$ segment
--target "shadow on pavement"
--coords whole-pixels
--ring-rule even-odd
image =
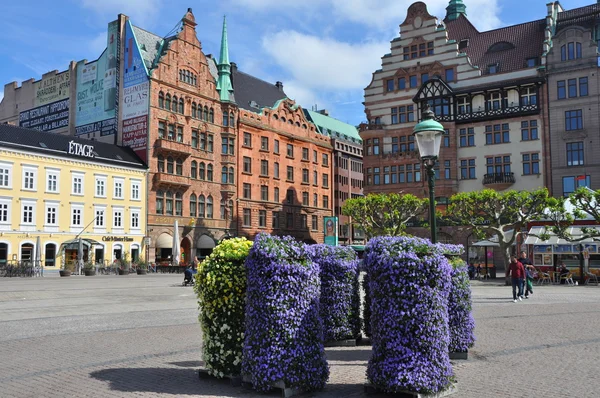
[[[354,362],[359,361],[368,362],[371,356],[371,347],[356,347],[352,349],[337,350],[330,348],[326,349],[326,356],[328,361],[343,361]]]
[[[180,361],[178,362],[171,362],[168,364],[182,367],[189,367],[198,368],[204,365],[202,361]]]

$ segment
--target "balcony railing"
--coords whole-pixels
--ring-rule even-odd
[[[187,156],[189,156],[191,152],[191,146],[185,143],[167,139],[165,138],[158,138],[155,142],[154,146],[158,151],[175,153]]]
[[[503,173],[497,173],[485,174],[483,180],[483,185],[489,186],[498,190],[502,190],[507,188],[515,183],[515,178],[513,172],[507,172]]]
[[[187,188],[191,185],[189,177],[185,176],[172,174],[164,173],[159,172],[154,174],[153,180],[156,185],[163,185],[167,186],[183,188]]]
[[[456,123],[463,123],[484,120],[489,120],[507,117],[537,114],[541,110],[537,104],[531,104],[529,105],[505,107],[497,109],[481,110],[474,111],[467,113],[456,114],[455,119]]]

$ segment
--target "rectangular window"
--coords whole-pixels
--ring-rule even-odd
[[[166,123],[161,121],[159,121],[158,124],[158,137],[162,139],[165,138],[166,127]]]
[[[458,114],[467,114],[471,113],[471,104],[469,98],[465,97],[458,97],[457,100],[457,110]]]
[[[565,111],[565,130],[567,131],[578,130],[583,128],[582,117],[582,111],[580,108],[579,110]]]
[[[243,157],[243,172],[246,173],[250,174],[252,172],[251,169],[251,158],[249,157]]]
[[[475,159],[461,159],[460,163],[461,179],[476,179],[475,166]]]
[[[577,97],[577,79],[568,79],[568,97],[570,98]]]
[[[276,162],[274,164],[274,177],[275,179],[279,179],[280,177],[279,168],[279,164],[280,163]]]
[[[36,171],[24,169],[23,174],[23,189],[26,190],[35,190]]]
[[[563,177],[563,196],[567,197],[577,189],[583,187],[591,187],[591,179],[589,175],[579,175],[577,176],[573,176]]]
[[[265,176],[265,177],[269,175],[269,165],[267,160],[261,160],[261,176]]]
[[[309,160],[309,149],[307,148],[302,148],[302,160]]]
[[[131,215],[131,229],[139,229],[139,213],[135,212],[132,212]]]
[[[486,168],[487,174],[493,175],[494,174],[498,175],[502,174],[511,173],[511,161],[510,156],[493,156],[486,158]]]
[[[244,208],[243,211],[243,226],[247,227],[251,226],[251,209],[247,208]]]
[[[394,80],[392,79],[388,79],[386,82],[386,86],[387,92],[391,92],[394,91]]]
[[[243,186],[243,198],[246,199],[251,199],[251,185],[248,183],[244,183]]]
[[[192,129],[192,137],[191,144],[192,148],[198,148],[198,140],[199,134],[198,130]]]
[[[258,226],[262,228],[265,228],[266,226],[266,210],[259,210]]]
[[[121,180],[115,180],[114,183],[114,198],[119,199],[123,199],[123,181]]]
[[[280,227],[280,213],[275,211],[273,212],[272,213],[272,228],[277,229]]]
[[[313,150],[313,163],[318,163],[318,154],[316,150]]]
[[[450,68],[451,69],[445,69],[445,81],[448,82],[453,82],[454,80],[454,69]]]
[[[290,212],[286,213],[286,227],[289,229],[293,229],[294,227],[294,214]]]
[[[208,134],[208,138],[207,151],[208,152],[212,153],[213,152],[214,142],[214,135],[212,134]]]
[[[278,187],[275,187],[274,190],[274,202],[279,203],[280,199],[280,192]]]
[[[279,154],[279,140],[275,139],[274,142],[274,152],[275,154]]]
[[[522,141],[537,140],[538,138],[537,122],[536,120],[533,120],[529,121],[522,121],[521,124]]]
[[[539,153],[532,153],[528,154],[522,154],[523,170],[523,174],[526,175],[539,174]]]
[[[251,147],[251,137],[250,133],[246,132],[244,132],[243,135],[243,146],[247,147]]]
[[[179,126],[177,126],[177,142],[182,143],[183,141],[183,127]]]
[[[566,87],[565,80],[560,80],[558,81],[557,82],[557,99],[565,99],[566,97]]]
[[[307,215],[305,214],[301,214],[301,229],[308,229],[307,220]]]
[[[505,124],[489,125],[485,126],[486,144],[487,145],[506,143],[510,142],[509,123],[503,123]]]
[[[286,192],[286,203],[289,204],[293,204],[294,202],[294,192],[292,189],[288,189]]]
[[[395,108],[391,108],[391,124],[397,124],[398,122],[398,108],[394,107]]]
[[[323,195],[323,208],[325,208],[329,209],[329,197],[327,195]]]
[[[22,205],[22,223],[25,224],[33,224],[34,222],[34,205],[27,204],[23,204],[25,205]]]
[[[461,128],[459,131],[459,146],[462,147],[467,147],[474,146],[474,137],[475,139],[474,133],[474,129],[475,128],[472,127],[468,128]]]
[[[294,157],[294,148],[292,144],[287,144],[287,157],[292,158]]]
[[[410,88],[416,88],[418,86],[417,77],[416,75],[412,75],[414,76],[409,76],[409,82]]]
[[[318,207],[318,194],[314,193],[313,194],[313,207]]]
[[[206,133],[202,132],[204,133],[200,133],[200,149],[204,151],[206,150],[207,142],[207,137]]]
[[[586,77],[583,77],[579,78],[579,95],[582,96],[587,96],[588,94],[588,78]]]
[[[132,182],[131,185],[131,199],[134,200],[140,200],[140,183],[138,182]]]
[[[114,211],[113,216],[113,227],[116,228],[121,228],[123,227],[122,218],[122,212],[120,211]]]
[[[445,160],[444,163],[444,179],[451,179],[451,164],[450,160]]]
[[[445,147],[450,147],[450,136],[449,129],[444,129],[444,133],[442,138],[443,138],[442,142],[442,146]]]
[[[309,184],[309,170],[307,169],[302,169],[302,183]]]
[[[584,151],[583,142],[572,142],[566,144],[567,156],[567,166],[580,166],[584,165]]]
[[[312,215],[311,218],[311,228],[313,231],[317,231],[318,229],[318,216],[314,215]]]
[[[171,124],[169,124],[168,127],[168,137],[166,137],[170,140],[174,140],[175,136],[175,125]]]
[[[228,138],[226,137],[222,137],[222,154],[228,155]]]
[[[529,67],[535,67],[537,64],[537,58],[528,58],[526,61],[526,66]]]
[[[302,192],[302,205],[305,206],[309,206],[309,193],[307,192]]]
[[[293,182],[294,180],[294,168],[291,166],[287,166],[287,181],[289,181]]]
[[[398,89],[401,90],[405,90],[406,88],[406,78],[404,77],[402,77],[398,79]]]
[[[375,155],[379,155],[380,151],[379,140],[379,138],[374,138],[373,141],[373,154]]]
[[[537,103],[537,92],[535,87],[528,87],[521,90],[521,103],[523,106],[532,105],[536,105]],[[505,102],[507,102],[507,98],[505,98]]]
[[[57,209],[56,205],[47,205],[46,210],[46,219],[45,221],[46,225],[52,226],[57,224]],[[0,221],[2,221],[1,218]]]
[[[72,208],[72,226],[81,226],[82,224],[82,209],[78,208]]]
[[[328,167],[329,165],[328,158],[328,154],[324,153],[323,155],[322,153],[322,166]]]
[[[103,228],[105,225],[105,218],[104,220],[105,214],[105,210],[103,209],[97,209],[95,212],[95,227]]]
[[[0,223],[8,223],[9,221],[9,213],[10,215],[9,203],[5,202],[0,202]]]
[[[268,151],[269,149],[269,141],[268,137],[261,137],[261,150]]]
[[[323,187],[327,188],[328,186],[329,180],[328,178],[328,174],[324,173],[322,176],[323,183]]]
[[[429,80],[429,77],[428,73],[424,73],[422,74],[421,75],[421,84],[423,84]]]
[[[103,178],[97,178],[96,181],[96,188],[95,192],[97,197],[105,197],[106,195],[105,188],[106,184],[106,180]]]
[[[313,171],[313,184],[314,186],[318,186],[318,173],[317,171]]]
[[[399,123],[403,123],[412,122],[414,121],[414,107],[413,105],[410,105],[406,106],[401,106],[397,109],[399,109]]]
[[[269,191],[268,189],[269,187],[265,185],[262,185],[261,188],[261,200],[264,201],[268,201],[269,199]]]
[[[83,177],[81,176],[73,176],[72,179],[72,194],[75,195],[82,195],[83,193]]]

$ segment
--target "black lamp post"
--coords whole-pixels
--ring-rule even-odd
[[[437,161],[440,149],[442,136],[444,132],[444,128],[441,124],[434,120],[435,116],[428,104],[422,113],[422,120],[414,127],[413,131],[421,159],[426,169],[427,173],[429,192],[430,217],[431,237],[432,244],[437,242],[435,203],[435,195],[434,191],[435,179],[435,174],[434,167]]]

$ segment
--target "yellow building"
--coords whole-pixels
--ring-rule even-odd
[[[51,269],[76,260],[78,245],[78,236],[82,238],[85,262],[109,264],[115,261],[143,259],[145,251],[144,240],[146,232],[147,196],[147,166],[128,148],[55,134],[24,129],[9,125],[0,125],[0,266],[15,261],[35,261],[38,253],[43,266]]]

